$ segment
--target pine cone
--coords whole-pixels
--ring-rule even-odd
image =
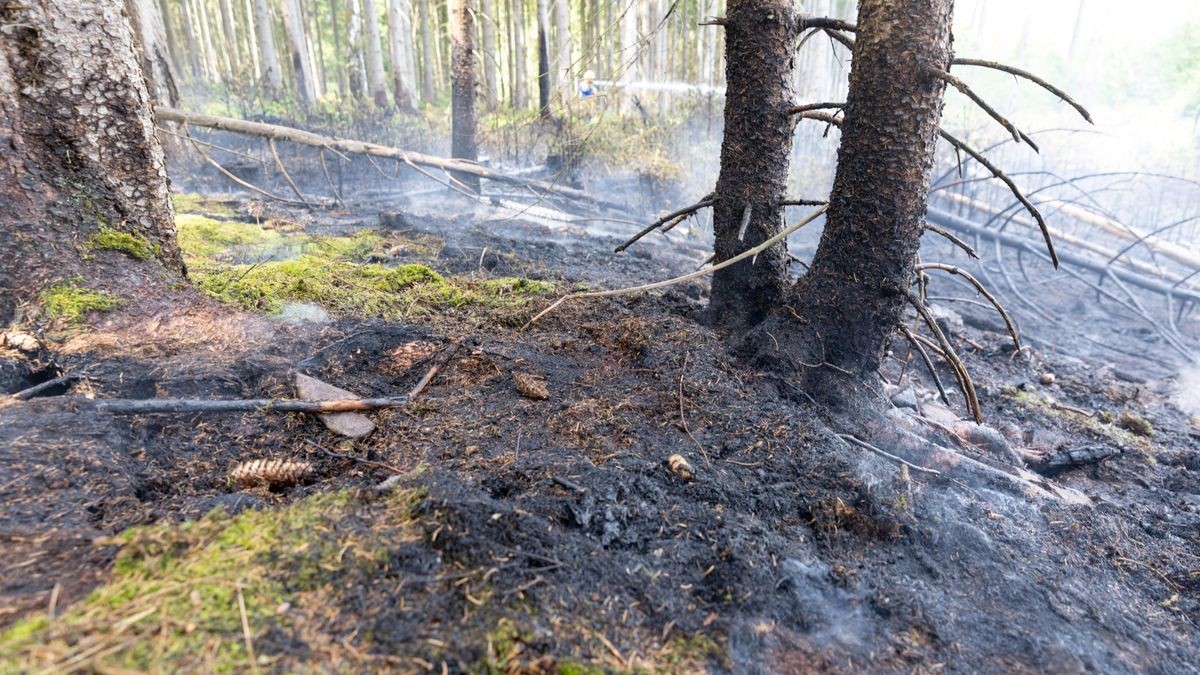
[[[541,380],[530,374],[513,371],[512,376],[517,392],[524,397],[536,400],[545,400],[549,398],[549,392],[546,386]]]
[[[297,484],[305,481],[312,477],[314,470],[310,463],[284,460],[253,460],[238,464],[230,472],[229,477],[240,486],[247,487],[262,485],[269,487],[283,487]]]

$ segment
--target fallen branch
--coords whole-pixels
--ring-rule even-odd
[[[67,374],[43,382],[12,394],[9,398],[19,401],[27,400],[36,396],[42,392],[57,386],[69,383],[79,379],[86,379],[82,376],[77,374]]]
[[[923,263],[916,266],[916,270],[936,269],[960,276],[966,280],[993,305],[1004,321],[1015,346],[1018,351],[1022,348],[1015,326],[1009,315],[993,294],[989,292],[983,284],[978,281],[975,277],[959,267],[943,263]]]
[[[934,76],[953,86],[970,99],[996,121],[1008,130],[1016,143],[1024,142],[1040,154],[1040,149],[1034,141],[1021,131],[1010,121],[992,107],[963,81],[947,72],[937,68],[929,68],[928,71]]]
[[[329,450],[309,439],[305,438],[302,441],[321,452],[323,454],[331,458],[351,461],[386,470],[394,474],[403,474],[401,469],[392,465],[365,459],[342,453],[337,453]]]
[[[328,150],[344,158],[347,153],[397,159],[410,163],[471,175],[498,182],[531,187],[572,199],[590,202],[621,211],[627,210],[624,205],[600,199],[583,191],[556,183],[504,174],[467,160],[443,158],[362,141],[335,138],[285,126],[189,112],[167,107],[157,107],[154,113],[159,122],[180,123],[285,141]]]
[[[388,398],[352,399],[329,401],[305,401],[286,399],[243,399],[221,400],[186,399],[104,399],[95,401],[95,409],[100,412],[122,415],[160,413],[195,413],[276,412],[334,413],[364,411],[402,407],[410,402],[410,396]],[[71,401],[85,399],[66,399]]]
[[[701,269],[675,278],[634,287],[603,291],[597,291],[565,295],[530,319],[521,329],[524,330],[568,300],[589,298],[608,297],[638,293],[671,286],[714,273],[743,260],[753,257],[773,246],[826,212],[829,206],[823,206],[800,221],[786,228],[781,232],[755,247],[706,269]]]
[[[928,353],[909,328],[903,324],[899,327],[902,333],[910,343],[921,358],[934,382],[939,394],[940,398],[944,404],[950,405],[948,397],[940,378]]]
[[[408,394],[408,399],[415,400],[428,386],[436,376],[445,366],[457,351],[466,338],[460,337],[450,344],[437,358],[430,369],[426,373],[418,383]]]
[[[887,452],[873,445],[848,434],[838,434],[838,437],[851,444],[867,450],[879,456],[919,472],[931,475],[941,475],[940,471],[915,464],[893,454]]]
[[[616,248],[614,252],[622,252],[645,236],[666,223],[670,222],[679,217],[689,215],[705,208],[713,206],[715,202],[711,193],[699,202],[673,212],[662,217],[644,228],[631,238]]]
[[[952,65],[974,66],[988,68],[1008,73],[1031,81],[1054,94],[1073,108],[1090,124],[1094,124],[1091,115],[1087,110],[1064,91],[1046,81],[1027,71],[1001,63],[977,59],[963,58],[956,58],[951,61]]]
[[[298,199],[308,205],[308,201],[304,196],[293,180],[283,164],[278,154],[274,139],[268,137],[267,142],[274,161],[275,166]]]

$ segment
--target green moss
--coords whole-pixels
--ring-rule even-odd
[[[176,225],[180,247],[186,257],[198,257],[213,258],[229,253],[234,249],[242,249],[253,248],[262,250],[282,246],[288,237],[281,233],[252,224],[235,221],[222,221],[198,215],[185,214],[176,216]]]
[[[118,251],[140,260],[148,260],[157,257],[160,250],[158,246],[141,235],[116,230],[103,226],[86,242],[86,248],[93,250],[109,250]]]
[[[1123,411],[1116,422],[1117,426],[1139,436],[1150,438],[1154,436],[1154,430],[1152,424],[1144,418],[1133,414],[1127,411]]]
[[[242,633],[242,604],[247,624],[258,629],[289,624],[284,608],[333,578],[342,569],[372,555],[371,546],[385,547],[393,543],[394,531],[372,542],[355,539],[357,533],[341,533],[335,524],[362,509],[384,509],[390,523],[402,528],[414,527],[412,512],[420,493],[401,490],[379,503],[364,504],[355,493],[343,492],[312,496],[281,509],[248,511],[233,517],[218,509],[197,521],[132,528],[112,541],[120,547],[111,580],[51,624],[42,616],[21,621],[0,634],[0,672],[24,672],[48,667],[47,658],[61,658],[95,645],[104,656],[103,664],[123,668],[178,670],[227,670],[245,668],[249,659]]]
[[[548,292],[554,289],[554,284],[549,282],[511,277],[503,277],[482,282],[481,287],[484,291],[494,296],[511,295],[534,295]]]
[[[195,193],[183,193],[181,194],[173,194],[171,198],[176,214],[204,214],[212,216],[231,217],[235,215],[234,211],[227,205],[215,200],[207,198]]]
[[[80,287],[72,283],[66,282],[47,288],[40,296],[46,310],[51,318],[68,320],[72,322],[80,320],[89,313],[95,311],[107,311],[120,305],[123,301],[109,294]]]

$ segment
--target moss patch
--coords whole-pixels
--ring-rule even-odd
[[[233,209],[221,202],[213,199],[207,198],[195,193],[184,193],[180,194],[172,194],[171,198],[176,214],[205,214],[224,217],[231,217],[235,215]]]
[[[87,289],[68,282],[49,287],[41,295],[41,300],[50,317],[54,319],[63,319],[73,322],[80,320],[89,313],[95,311],[106,311],[123,304],[119,298],[103,292]]]
[[[286,239],[286,235],[252,224],[235,221],[222,221],[199,215],[184,214],[176,216],[176,225],[179,245],[185,256],[213,258],[229,253],[238,248],[251,248],[264,249],[282,246]]]
[[[157,257],[159,253],[159,247],[143,236],[113,229],[106,227],[101,227],[98,232],[87,241],[86,248],[90,250],[109,250],[118,251],[140,260],[147,260]]]
[[[52,623],[43,616],[27,618],[0,634],[0,672],[25,672],[63,664],[81,654],[94,655],[100,665],[120,668],[216,671],[247,668],[251,662],[243,630],[243,619],[254,634],[292,625],[292,606],[303,604],[306,596],[349,568],[372,567],[388,546],[404,538],[417,536],[412,512],[421,494],[411,489],[369,502],[349,491],[309,497],[282,509],[248,511],[232,517],[219,509],[194,522],[132,528],[110,542],[120,546],[111,581]],[[360,532],[344,531],[335,524],[367,509],[388,524],[388,530],[379,532],[377,540],[363,540]],[[263,663],[271,662],[262,643],[256,654]],[[75,663],[92,664],[92,655]]]

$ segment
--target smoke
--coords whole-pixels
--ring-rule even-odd
[[[1175,393],[1175,401],[1185,412],[1194,417],[1200,417],[1200,364],[1191,364],[1184,367],[1179,376]]]

